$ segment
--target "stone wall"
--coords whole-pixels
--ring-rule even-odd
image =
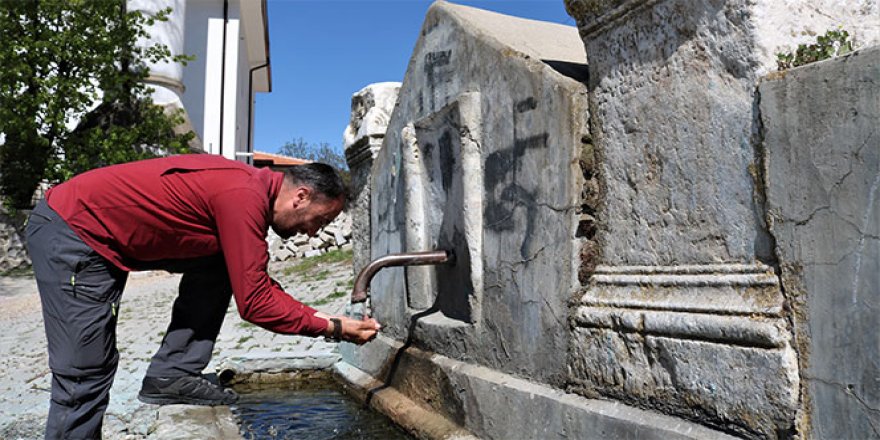
[[[586,125],[586,94],[582,80],[586,69],[583,51],[574,28],[513,18],[440,2],[430,9],[412,57],[382,147],[373,166],[371,236],[372,256],[440,248],[455,251],[455,266],[399,268],[383,270],[373,281],[372,307],[376,318],[383,323],[383,334],[401,341],[410,339],[432,351],[562,386],[566,369],[568,301],[572,294],[574,240],[582,174],[578,162]]]
[[[397,82],[382,82],[368,85],[354,94],[351,101],[351,116],[343,136],[343,145],[347,162],[351,171],[351,180],[352,201],[350,209],[354,220],[353,226],[354,272],[357,273],[370,262],[370,179],[374,160],[383,142],[391,115],[396,103],[401,84]]]
[[[371,257],[441,248],[455,252],[455,265],[383,269],[372,281],[371,300],[373,314],[383,325],[382,335],[362,348],[343,344],[341,373],[357,387],[369,385],[368,399],[404,420],[412,415],[398,414],[393,408],[427,409],[482,438],[729,438],[722,433],[679,419],[614,403],[600,402],[569,393],[577,364],[571,363],[573,300],[579,292],[580,255],[590,260],[601,247],[596,240],[598,210],[602,199],[601,160],[593,146],[588,123],[587,66],[582,45],[575,28],[510,17],[437,1],[428,12],[380,150],[372,167],[370,236]],[[735,289],[721,287],[717,289],[732,297]]]
[[[876,312],[880,299],[880,104],[880,45],[833,60],[817,63],[766,78],[760,85],[760,107],[766,148],[768,213],[781,269],[782,283],[794,312],[792,316],[797,333],[805,397],[803,405],[806,415],[802,429],[816,439],[845,438],[857,439],[880,438],[880,330],[880,315]]]
[[[692,419],[749,437],[783,437],[793,427],[798,404],[799,376],[790,331],[783,312],[784,298],[773,270],[772,242],[764,224],[760,187],[750,171],[760,167],[754,148],[753,101],[755,74],[745,2],[706,1],[695,8],[691,2],[674,0],[653,2],[606,2],[589,12],[581,12],[572,1],[568,6],[578,20],[590,64],[591,132],[598,158],[596,171],[601,187],[594,258],[582,264],[593,268],[584,285],[575,315],[575,328],[570,350],[573,382],[577,391],[587,396],[611,398]]]
[[[343,346],[342,372],[390,407],[413,405],[434,412],[484,438],[736,438],[773,439],[875,436],[878,356],[873,313],[880,270],[876,236],[877,139],[876,51],[864,50],[837,62],[843,67],[812,76],[800,71],[770,77],[758,92],[758,81],[775,67],[775,54],[842,23],[864,45],[880,38],[877,3],[821,1],[778,4],[770,1],[568,0],[568,11],[577,19],[590,70],[572,28],[528,21],[438,2],[428,13],[371,175],[370,255],[443,248],[456,253],[454,266],[385,269],[373,279],[371,303],[384,332],[365,347]],[[809,89],[813,100],[797,101],[791,93]],[[848,309],[828,310],[854,294]],[[836,145],[801,147],[820,138]],[[805,79],[802,87],[788,82],[788,77]],[[848,356],[853,367],[839,367]]]
[[[786,438],[800,431],[802,400],[798,361],[789,306],[792,299],[778,278],[774,239],[764,218],[763,160],[756,90],[757,78],[775,68],[775,56],[842,24],[865,45],[879,38],[876,2],[843,5],[835,1],[791,2],[716,0],[696,3],[682,0],[636,1],[567,0],[565,5],[578,24],[590,62],[591,135],[596,152],[600,197],[596,215],[595,248],[583,253],[582,272],[583,290],[576,313],[571,362],[575,387],[586,396],[604,396],[688,418],[750,438]]]
[[[352,249],[352,219],[349,212],[343,211],[336,219],[318,232],[315,237],[310,237],[304,234],[298,234],[285,240],[280,237],[270,229],[267,236],[271,261],[285,261],[295,258],[306,258],[320,255],[332,250],[343,249]]]

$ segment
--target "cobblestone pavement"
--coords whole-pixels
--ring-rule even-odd
[[[41,439],[48,409],[50,379],[39,299],[33,279],[25,277],[0,277],[0,373],[0,439]],[[104,425],[104,439],[137,439],[152,438],[159,407],[140,403],[136,398],[143,375],[153,354],[158,347],[170,319],[171,306],[175,297],[179,276],[162,272],[132,273],[122,297],[117,335],[120,360]],[[217,342],[214,358],[205,371],[210,374],[222,359],[244,355],[256,357],[295,357],[311,355],[325,356],[336,351],[336,344],[313,338],[275,334],[243,321],[239,317],[233,300]],[[342,313],[351,292],[352,280],[349,252],[342,261],[314,265],[296,261],[270,264],[270,274],[296,298],[324,312],[335,314]]]

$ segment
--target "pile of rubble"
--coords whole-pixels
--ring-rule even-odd
[[[0,215],[0,273],[5,273],[18,269],[27,268],[31,263],[24,244],[23,225],[28,212],[23,212],[13,215],[3,212]]]
[[[351,215],[347,212],[342,212],[335,220],[318,232],[317,237],[309,237],[304,234],[298,234],[286,240],[282,239],[270,229],[267,238],[269,249],[269,254],[272,261],[284,261],[295,258],[310,257],[320,255],[328,251],[336,249],[351,249],[352,227]]]

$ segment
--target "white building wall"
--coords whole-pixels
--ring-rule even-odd
[[[220,154],[229,159],[236,159],[235,152],[238,148],[237,137],[237,109],[239,104],[238,91],[240,85],[239,70],[238,66],[240,57],[247,54],[242,52],[239,44],[240,34],[240,7],[239,2],[230,0],[228,10],[228,19],[226,23],[226,29],[225,62],[223,67],[225,74],[223,78],[222,91],[223,100],[221,105],[222,119],[222,137],[220,141]]]
[[[138,10],[151,15],[167,7],[171,7],[171,12],[165,22],[156,22],[152,27],[150,39],[152,43],[164,44],[175,55],[185,54],[184,41],[184,33],[186,9],[187,4],[186,0],[128,0],[127,6],[129,10]],[[184,91],[182,80],[184,66],[180,63],[164,62],[150,64],[150,77],[146,80],[154,90],[153,97],[154,102],[160,105],[169,105],[180,108],[180,96]]]
[[[201,96],[203,111],[203,144],[206,151],[213,154],[221,154],[221,103],[223,99],[221,91],[222,85],[225,80],[223,73],[223,44],[225,20],[221,17],[212,17],[208,19],[205,49],[205,72],[204,77],[198,79],[204,84],[203,96]]]
[[[224,0],[157,0],[150,2],[143,0],[130,0],[134,3],[150,4],[153,11],[168,5],[179,10],[171,15],[177,22],[172,26],[156,27],[154,41],[162,42],[173,41],[184,53],[196,57],[186,67],[178,66],[179,72],[175,73],[183,85],[179,89],[179,105],[185,109],[193,129],[200,141],[201,148],[207,153],[223,155],[228,158],[251,162],[250,157],[246,154],[250,144],[248,131],[254,93],[249,86],[251,63],[261,64],[266,57],[263,53],[249,55],[247,38],[265,38],[264,31],[266,23],[260,21],[250,34],[245,32],[242,19],[243,8],[248,8],[252,21],[261,8],[259,1],[228,0],[224,18]],[[173,74],[175,67],[166,65],[157,65],[154,71],[160,73],[170,69]],[[172,38],[163,33],[176,33]]]
[[[249,84],[249,58],[247,52],[247,46],[245,40],[245,33],[243,27],[240,28],[240,35],[237,41],[238,53],[242,55],[238,57],[236,69],[237,86],[235,96],[235,157],[239,160],[252,164],[251,158],[248,154],[249,143],[248,134],[248,122],[250,117],[249,110],[253,109],[249,105],[251,94]]]
[[[219,96],[212,94],[218,103],[206,102],[207,95],[205,91],[209,88],[209,83],[216,81],[219,85],[219,62],[214,59],[209,59],[209,52],[215,55],[220,53],[220,49],[213,50],[211,46],[222,42],[219,37],[213,38],[219,31],[222,36],[223,0],[204,0],[192,2],[187,6],[184,30],[184,45],[186,54],[193,55],[195,59],[189,62],[183,72],[183,82],[186,90],[181,99],[192,122],[193,130],[202,141],[203,147],[206,152],[211,152],[212,148],[217,146],[219,134],[212,138],[210,147],[206,137],[206,108],[219,108]],[[211,120],[210,127],[217,127],[217,123]],[[211,90],[216,90],[218,85],[210,85]]]

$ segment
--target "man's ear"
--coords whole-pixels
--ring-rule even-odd
[[[293,195],[293,207],[296,208],[305,203],[309,202],[311,199],[311,189],[305,186],[300,186],[295,189]]]

